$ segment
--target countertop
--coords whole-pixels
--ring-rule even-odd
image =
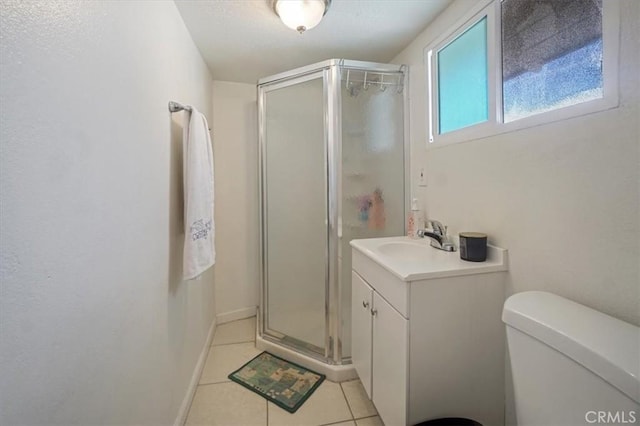
[[[362,239],[351,240],[350,244],[353,248],[372,260],[402,280],[407,282],[428,279],[504,271],[508,270],[508,250],[491,245],[487,245],[487,260],[483,262],[474,262],[462,260],[459,251],[449,252],[430,247],[430,239],[412,239],[405,236],[400,237],[393,237]],[[400,243],[423,246],[429,250],[420,250],[420,256],[409,256],[405,258],[387,255],[380,251],[380,247],[388,243]]]

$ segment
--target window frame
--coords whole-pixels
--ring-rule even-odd
[[[483,0],[478,2],[465,14],[452,25],[450,30],[434,40],[424,48],[424,63],[426,72],[427,128],[427,148],[434,148],[488,137],[581,116],[619,107],[618,78],[620,7],[617,1],[602,0],[603,78],[603,97],[580,103],[536,114],[506,123],[503,116],[502,69],[501,0]],[[438,76],[438,52],[486,16],[487,18],[487,30],[488,120],[439,135]]]

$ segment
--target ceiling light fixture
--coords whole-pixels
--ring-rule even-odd
[[[318,25],[322,18],[326,13],[331,3],[331,0],[273,0],[272,6],[275,12],[286,26],[298,31],[301,35],[305,31]]]

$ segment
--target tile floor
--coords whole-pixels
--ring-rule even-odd
[[[326,380],[320,386],[295,414],[291,414],[263,398],[228,379],[227,375],[240,367],[262,351],[255,348],[255,317],[219,325],[216,330],[200,380],[186,422],[187,426],[203,425],[272,426],[384,426],[368,398],[359,380],[337,383]]]

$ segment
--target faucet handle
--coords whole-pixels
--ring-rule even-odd
[[[447,231],[447,227],[445,226],[440,222],[436,220],[429,220],[429,222],[434,232],[442,236],[446,235]]]

